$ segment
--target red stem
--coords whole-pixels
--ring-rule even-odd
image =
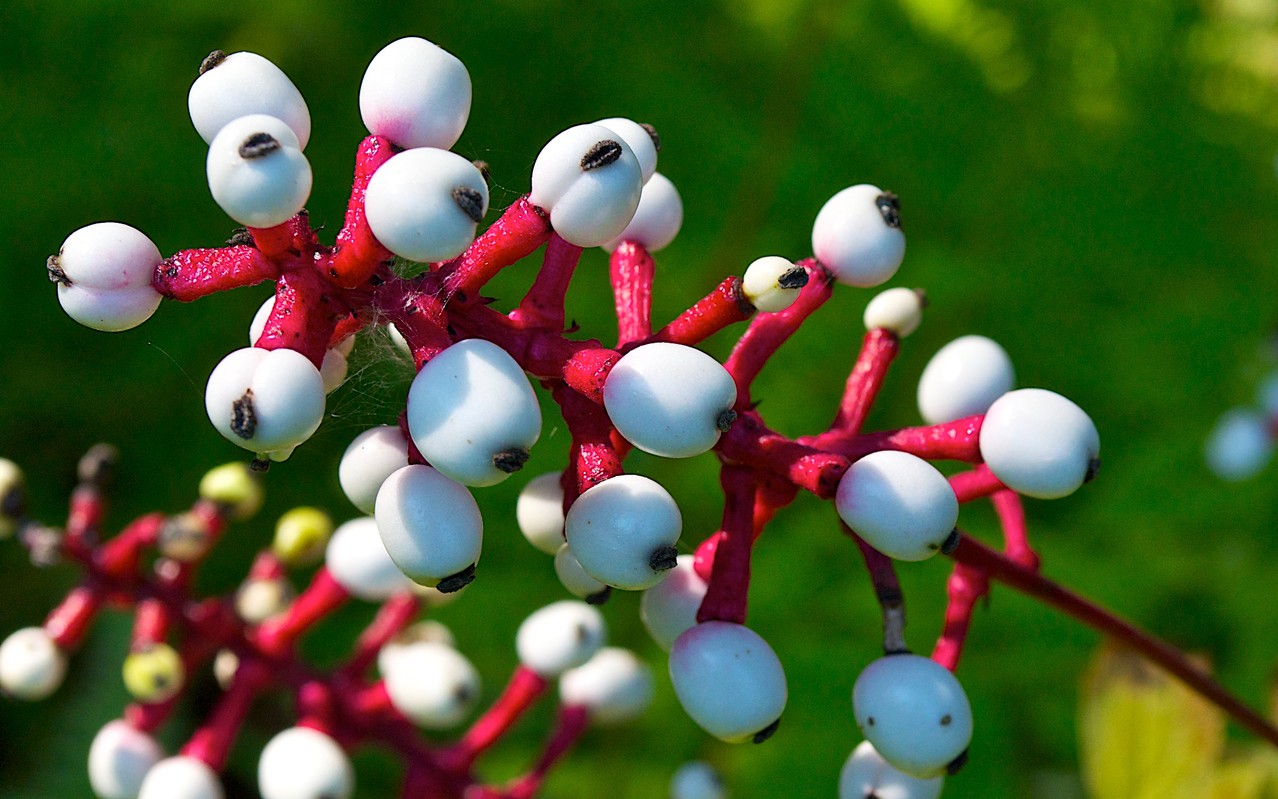
[[[850,463],[850,459],[840,454],[824,451],[793,440],[772,431],[765,426],[756,411],[743,411],[727,432],[723,434],[715,448],[723,460],[740,463],[785,479],[799,488],[812,492],[824,499],[833,499],[839,482]]]
[[[1029,544],[1024,509],[1019,495],[1009,489],[1005,489],[992,495],[992,503],[999,518],[1004,538],[1004,553],[1013,561],[1033,571],[1037,571],[1039,567],[1039,557]]]
[[[552,232],[548,217],[545,212],[533,205],[525,195],[509,207],[496,222],[474,241],[464,254],[444,268],[448,272],[444,285],[447,297],[466,301],[473,298],[486,283],[501,270],[527,256],[548,240]]]
[[[588,726],[588,711],[582,706],[562,706],[560,710],[552,736],[533,770],[516,780],[509,788],[508,794],[511,799],[531,799],[536,793],[550,768],[575,745]]]
[[[60,650],[67,651],[78,647],[102,604],[102,599],[97,591],[85,586],[80,586],[71,590],[58,606],[48,614],[42,627]]]
[[[252,634],[253,641],[264,652],[278,655],[286,652],[304,632],[346,602],[350,596],[325,568],[321,567],[314,575],[310,584],[297,598],[285,613],[264,621]]]
[[[322,364],[329,342],[338,320],[348,312],[340,306],[331,286],[314,270],[308,268],[287,272],[276,283],[276,297],[272,311],[255,346],[267,350],[286,348],[294,350],[306,356],[318,369]]]
[[[582,248],[564,241],[558,234],[552,234],[548,240],[541,267],[532,286],[519,305],[509,316],[520,327],[539,327],[558,332],[563,330],[565,322],[565,300],[572,276],[582,253]]]
[[[991,579],[1001,582],[1062,612],[1098,631],[1115,638],[1134,649],[1178,678],[1193,690],[1222,709],[1244,728],[1278,747],[1278,729],[1227,691],[1176,648],[1136,627],[1107,610],[1045,578],[964,534],[951,557],[957,562],[978,570]]]
[[[691,346],[701,342],[730,325],[747,320],[755,314],[755,309],[742,293],[740,277],[727,277],[714,290],[652,336],[647,340],[672,342]]]
[[[548,680],[520,664],[513,672],[503,692],[485,714],[474,722],[457,744],[441,753],[441,760],[448,768],[458,771],[468,771],[476,759],[499,741],[549,687]]]
[[[217,772],[224,768],[232,745],[256,695],[269,681],[270,671],[263,665],[250,660],[241,663],[231,684],[215,705],[207,720],[193,735],[181,751],[182,755],[200,759]]]
[[[837,414],[829,429],[854,435],[859,433],[881,388],[888,369],[899,351],[899,338],[892,332],[881,328],[868,331],[862,341],[861,350],[845,384],[844,394]]]
[[[747,468],[726,465],[722,468],[720,480],[726,498],[720,530],[713,546],[713,564],[706,594],[698,610],[697,622],[718,620],[744,624],[746,620],[752,544],[755,539],[755,478]]]
[[[933,650],[932,659],[952,672],[957,668],[970,627],[972,615],[976,604],[988,591],[988,580],[982,571],[962,563],[955,563],[947,582],[947,593],[948,599],[944,617],[943,630]]]
[[[370,135],[362,141],[357,150],[353,182],[344,223],[336,238],[336,246],[327,265],[328,273],[338,285],[344,288],[354,288],[364,283],[373,275],[379,264],[394,256],[376,238],[367,224],[364,201],[368,184],[376,170],[395,154],[389,139]]]
[[[798,439],[802,443],[842,455],[853,462],[870,453],[882,450],[895,450],[907,452],[928,460],[955,460],[975,463],[980,461],[979,437],[983,414],[937,425],[909,428],[855,436],[839,431],[831,431],[817,436]]]
[[[644,245],[630,241],[622,241],[610,256],[610,275],[613,288],[618,326],[618,349],[628,343],[647,337],[651,332],[651,299],[655,268],[655,261]]]
[[[373,620],[358,638],[352,656],[342,668],[342,673],[351,677],[362,675],[376,659],[379,651],[412,623],[421,607],[421,599],[410,593],[402,593],[393,596],[382,604]]]
[[[978,464],[971,470],[958,473],[949,478],[950,484],[960,504],[977,499],[990,496],[1007,488],[993,474],[985,464]]]
[[[222,248],[185,250],[177,253],[164,260],[157,268],[153,281],[155,289],[165,297],[184,302],[192,301],[211,294],[240,287],[255,285],[266,280],[276,279],[280,273],[278,266],[257,249],[248,245],[237,245]]]

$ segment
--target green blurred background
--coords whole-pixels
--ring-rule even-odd
[[[0,14],[0,218],[6,219],[0,295],[0,452],[28,469],[36,514],[59,523],[78,454],[99,439],[119,444],[123,457],[111,519],[185,507],[204,469],[241,457],[203,418],[202,383],[223,353],[246,344],[247,323],[269,289],[262,285],[180,307],[169,302],[141,329],[110,336],[79,327],[61,313],[41,265],[71,230],[96,220],[125,220],[149,234],[164,252],[221,243],[232,227],[204,187],[204,146],[186,118],[185,95],[201,58],[213,48],[262,52],[289,73],[311,106],[312,219],[331,237],[340,224],[355,145],[363,134],[355,98],[364,65],[383,44],[406,34],[433,39],[465,61],[474,82],[474,111],[456,151],[492,164],[495,208],[523,193],[539,146],[565,126],[619,114],[654,123],[665,143],[659,167],[683,193],[686,229],[660,257],[655,317],[664,321],[760,254],[807,255],[811,222],[824,200],[848,184],[871,181],[900,194],[909,250],[894,285],[925,286],[932,301],[924,326],[908,340],[870,420],[876,429],[917,423],[913,386],[928,356],[958,334],[986,333],[1012,353],[1020,385],[1058,389],[1092,412],[1105,443],[1102,478],[1069,499],[1027,507],[1046,572],[1189,648],[1209,652],[1227,685],[1259,705],[1278,649],[1278,569],[1271,552],[1278,507],[1278,469],[1240,486],[1215,481],[1201,464],[1202,439],[1223,409],[1251,399],[1277,312],[1278,187],[1274,175],[1278,106],[1278,3],[1268,0],[1007,3],[978,0],[734,0],[621,4],[548,2],[346,4],[328,0],[208,3],[8,0]],[[792,693],[781,732],[765,745],[731,747],[705,738],[677,708],[660,654],[637,623],[637,596],[618,596],[605,608],[615,642],[639,648],[657,673],[657,701],[642,723],[590,734],[547,785],[546,796],[660,797],[676,765],[697,756],[721,766],[736,797],[833,797],[840,764],[858,739],[848,700],[856,672],[875,655],[880,627],[870,585],[828,506],[804,496],[780,517],[759,545],[750,621],[784,659]],[[977,715],[970,766],[947,786],[946,797],[1078,797],[1075,680],[1098,639],[1093,633],[1003,589],[978,616],[960,672]],[[83,763],[92,734],[125,704],[119,672],[130,623],[116,614],[101,619],[57,696],[34,707],[0,700],[0,797],[88,796]],[[202,577],[203,590],[229,591],[283,509],[309,502],[348,518],[334,472],[345,443],[366,426],[394,419],[411,371],[369,340],[356,347],[354,377],[330,399],[330,416],[314,439],[267,476],[267,510],[232,531]],[[496,693],[513,664],[513,633],[525,613],[562,595],[548,561],[525,544],[512,524],[519,478],[478,493],[489,528],[479,579],[462,601],[439,612]],[[841,289],[759,378],[764,417],[790,435],[827,424],[862,332],[860,313],[871,292]],[[37,572],[12,542],[0,547],[0,632],[38,622],[76,578],[69,567]],[[662,480],[682,503],[688,546],[715,528],[720,510],[712,457],[683,463],[634,458],[631,468]],[[946,562],[902,566],[913,646],[927,652],[941,624]],[[233,757],[227,795],[251,796],[260,745],[288,721],[287,701],[260,701]],[[589,336],[614,336],[604,255],[586,254],[569,311]],[[549,716],[539,711],[485,762],[495,779],[515,774],[534,758]],[[336,659],[372,611],[352,606],[305,642],[320,663]],[[392,796],[398,770],[383,756],[358,752],[359,796]],[[568,448],[562,424],[551,415],[526,475],[557,467]],[[178,746],[215,695],[203,674],[189,703],[164,733]],[[529,282],[532,265],[504,274],[491,291],[509,308]],[[961,523],[981,536],[995,531],[986,508],[966,507]],[[723,334],[707,346],[722,357],[734,338]]]

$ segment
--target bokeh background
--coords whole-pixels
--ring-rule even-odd
[[[958,334],[986,333],[1012,353],[1020,385],[1057,389],[1090,410],[1103,435],[1102,478],[1067,500],[1028,503],[1031,528],[1049,574],[1213,661],[1227,685],[1259,705],[1278,651],[1278,567],[1272,557],[1278,505],[1278,467],[1247,484],[1221,484],[1201,464],[1202,439],[1227,406],[1251,402],[1278,314],[1278,184],[1278,3],[1268,0],[1006,2],[1002,0],[650,0],[644,3],[343,3],[332,0],[197,3],[9,0],[0,12],[0,221],[0,452],[27,468],[37,516],[58,523],[78,455],[94,441],[114,441],[123,452],[112,519],[186,506],[204,469],[243,456],[204,420],[202,385],[218,359],[246,342],[248,320],[270,290],[263,285],[181,306],[168,302],[143,328],[110,336],[79,327],[62,314],[41,266],[71,230],[97,220],[129,221],[166,251],[219,244],[234,226],[207,196],[203,145],[186,118],[185,95],[201,58],[212,49],[259,51],[288,72],[312,108],[313,219],[333,234],[341,222],[355,145],[363,134],[355,98],[364,65],[381,46],[402,35],[424,35],[461,57],[474,79],[474,111],[456,151],[492,164],[495,209],[524,193],[536,151],[564,126],[623,114],[655,124],[665,142],[659,167],[683,192],[686,228],[660,259],[655,318],[664,321],[760,254],[808,255],[811,222],[823,201],[843,186],[870,181],[900,194],[909,250],[893,285],[925,286],[932,302],[922,329],[909,338],[870,420],[875,429],[918,423],[913,389],[927,357]],[[614,642],[635,647],[654,665],[658,697],[643,722],[590,734],[547,785],[547,797],[660,797],[676,765],[697,756],[721,766],[735,797],[833,797],[840,764],[858,740],[848,698],[857,671],[875,656],[880,627],[871,588],[830,507],[805,496],[781,515],[758,546],[750,619],[786,663],[792,697],[779,734],[762,747],[708,741],[677,708],[660,653],[641,631],[636,596],[617,596],[606,608]],[[978,616],[960,673],[977,714],[970,766],[947,786],[947,797],[1081,797],[1075,731],[1076,680],[1098,636],[1003,589]],[[0,796],[22,798],[89,796],[83,763],[92,734],[126,702],[119,674],[129,620],[102,618],[56,697],[31,707],[0,699]],[[352,379],[333,396],[320,433],[267,477],[268,506],[256,520],[233,529],[201,578],[204,591],[230,591],[281,511],[308,502],[349,518],[334,472],[345,443],[366,426],[394,419],[412,372],[371,338],[357,346]],[[562,595],[549,564],[515,531],[512,508],[520,477],[479,493],[489,529],[479,579],[461,601],[439,612],[496,693],[514,663],[513,632],[526,613]],[[828,423],[862,332],[860,313],[872,293],[842,288],[759,379],[765,418],[791,435]],[[0,632],[36,623],[76,579],[69,567],[36,571],[12,542],[0,545]],[[720,511],[713,458],[683,462],[635,458],[631,468],[662,480],[682,503],[688,546],[715,527]],[[902,567],[914,647],[927,652],[939,629],[948,564],[940,560]],[[252,797],[257,751],[289,718],[287,701],[260,701],[234,753],[227,794]],[[603,254],[586,255],[569,306],[586,335],[614,335]],[[515,774],[534,757],[550,715],[539,711],[485,762],[494,778]],[[320,663],[336,659],[372,611],[351,606],[305,642]],[[356,753],[361,797],[393,796],[399,772],[377,752]],[[551,415],[526,475],[557,468],[568,446],[562,424]],[[204,673],[164,739],[177,747],[215,695]],[[533,265],[504,274],[491,291],[509,306],[529,282]],[[985,508],[966,507],[961,523],[980,536],[995,532]],[[736,335],[723,333],[707,347],[723,357]]]

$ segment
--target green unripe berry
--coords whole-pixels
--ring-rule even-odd
[[[122,672],[126,688],[132,697],[142,703],[159,703],[171,698],[180,691],[184,683],[185,671],[181,658],[173,647],[164,642],[157,642],[129,654],[125,659]]]
[[[283,514],[277,522],[272,547],[273,553],[285,564],[291,566],[303,566],[313,564],[321,559],[334,528],[331,518],[321,510],[311,507],[297,507]]]
[[[264,493],[257,476],[246,464],[235,462],[217,467],[206,473],[199,483],[199,494],[201,498],[215,503],[224,508],[228,518],[234,521],[244,521],[253,516],[262,506]]]

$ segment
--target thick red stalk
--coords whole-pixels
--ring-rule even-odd
[[[457,744],[441,753],[441,762],[448,768],[463,772],[469,770],[475,760],[499,741],[549,687],[547,680],[521,664],[513,672],[503,692],[487,712],[473,723]]]
[[[993,474],[985,464],[978,464],[971,470],[955,474],[948,478],[951,486],[959,502],[963,503],[990,496],[1007,488]]]
[[[285,263],[298,254],[295,247],[297,243],[295,235],[297,231],[296,218],[269,228],[248,228],[249,233],[252,237],[254,245],[265,257],[278,264]]]
[[[552,234],[547,243],[541,268],[538,272],[530,289],[518,306],[508,316],[520,327],[538,327],[554,331],[562,331],[565,323],[565,300],[572,276],[582,253],[582,248],[565,241],[556,234]]]
[[[988,591],[988,580],[982,571],[962,563],[955,563],[947,582],[947,604],[942,632],[933,650],[932,659],[950,671],[956,671],[968,633],[975,605]]]
[[[747,320],[755,314],[755,308],[742,293],[740,277],[727,277],[715,289],[645,341],[660,341],[677,343],[692,346],[701,342],[730,325]]]
[[[369,181],[376,170],[395,153],[389,138],[370,135],[361,142],[357,151],[351,192],[343,226],[337,235],[335,248],[327,264],[328,273],[340,288],[353,288],[362,284],[372,276],[380,263],[394,256],[375,237],[368,225],[365,212],[364,201]]]
[[[474,298],[482,287],[501,270],[527,256],[548,240],[552,232],[548,217],[545,212],[533,205],[525,195],[508,208],[500,218],[472,243],[465,253],[442,269],[446,274],[444,286],[446,296],[464,301]]]
[[[248,245],[236,245],[214,249],[195,249],[178,252],[163,261],[157,268],[153,281],[154,287],[162,296],[184,302],[189,302],[214,293],[252,285],[279,278],[280,268],[255,247]]]
[[[715,449],[723,460],[743,464],[785,479],[799,488],[809,491],[824,499],[833,498],[839,482],[850,463],[850,459],[840,454],[828,452],[800,443],[769,430],[763,423],[757,412],[747,411],[741,413],[728,431],[722,435]]]
[[[900,341],[896,334],[888,330],[879,328],[868,331],[863,339],[860,352],[848,378],[838,412],[829,429],[854,435],[861,431],[873,403],[877,397],[889,367],[898,353]]]
[[[274,305],[261,334],[255,343],[256,347],[269,350],[288,348],[305,355],[318,369],[322,364],[328,344],[338,320],[347,314],[348,310],[340,301],[334,289],[315,271],[310,268],[286,272],[277,282]]]
[[[348,600],[351,596],[332,576],[325,567],[321,567],[314,575],[310,584],[297,598],[287,611],[262,623],[253,633],[252,640],[263,652],[279,655],[288,650],[303,633]]]
[[[167,637],[170,624],[170,616],[166,605],[158,599],[144,599],[139,602],[136,608],[131,638],[131,651],[136,652],[145,651],[157,643],[163,642]]]
[[[552,385],[552,396],[560,406],[572,437],[570,449],[570,465],[576,477],[575,485],[565,492],[565,511],[577,496],[596,484],[622,473],[623,469],[621,457],[611,440],[612,426],[602,407],[591,402],[564,384]]]
[[[58,647],[64,651],[75,649],[79,645],[101,606],[102,600],[98,591],[85,586],[80,586],[71,590],[59,605],[47,616],[43,626],[44,630]]]
[[[618,323],[618,349],[622,348],[625,344],[645,338],[651,333],[651,301],[655,267],[654,259],[643,244],[631,241],[622,241],[610,256],[610,274]]]
[[[372,622],[364,630],[356,641],[353,654],[341,670],[343,674],[352,678],[358,678],[374,663],[381,648],[391,641],[412,623],[421,607],[421,599],[410,593],[401,593],[393,596],[382,604]]]
[[[1033,551],[1029,543],[1025,515],[1022,501],[1018,494],[1008,489],[993,493],[991,500],[999,519],[1004,538],[1004,553],[1012,560],[1030,570],[1037,571],[1040,562],[1037,553]]]
[[[739,466],[724,465],[720,478],[725,497],[725,503],[720,530],[717,534],[713,554],[713,565],[706,594],[698,610],[697,621],[728,621],[743,625],[746,620],[752,544],[756,537],[755,526],[755,479],[750,470]]]
[[[842,455],[853,462],[870,453],[882,450],[894,450],[903,451],[928,460],[955,460],[973,463],[980,461],[979,437],[983,414],[937,425],[916,427],[855,436],[835,431],[798,439],[802,443]]]
[[[1263,717],[1232,696],[1209,675],[1177,648],[1136,627],[1102,607],[1045,578],[1039,574],[963,534],[957,547],[950,555],[955,561],[982,572],[990,579],[1003,583],[1058,610],[1130,647],[1175,676],[1196,692],[1219,707],[1250,732],[1278,747],[1278,730]]]
[[[208,718],[181,749],[181,754],[201,760],[217,771],[221,771],[225,766],[230,749],[257,693],[269,683],[270,673],[266,666],[250,660],[241,663],[229,687],[218,700]]]

